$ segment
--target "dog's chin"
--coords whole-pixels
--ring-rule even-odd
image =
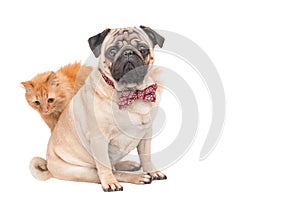
[[[118,83],[115,88],[116,88],[117,91],[124,91],[131,90],[133,91],[138,89],[140,85],[141,84],[134,83],[123,85],[125,84],[120,84]]]

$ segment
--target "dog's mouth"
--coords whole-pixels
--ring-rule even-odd
[[[147,72],[147,66],[145,66],[145,65],[132,68],[131,64],[130,64],[126,66],[128,69],[130,68],[130,70],[127,70],[126,71],[123,75],[119,80],[118,82],[123,85],[134,84],[138,84],[142,83]]]
[[[123,85],[134,84],[138,84],[142,83],[145,76],[147,72],[148,68],[144,61],[138,56],[136,55],[129,58],[119,57],[113,64],[111,70],[112,77],[120,84]]]
[[[135,67],[133,63],[129,61],[126,63],[125,63],[123,68],[124,70],[123,69],[124,73],[125,74],[130,71],[135,69]]]

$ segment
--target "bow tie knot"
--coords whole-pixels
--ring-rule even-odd
[[[148,102],[155,102],[156,100],[156,95],[155,93],[157,88],[157,84],[153,84],[142,90],[137,90],[133,91],[129,90],[125,91],[122,91],[120,96],[118,106],[119,104],[119,109],[121,109],[127,106],[132,104],[135,101],[140,99]]]

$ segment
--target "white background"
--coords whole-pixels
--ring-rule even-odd
[[[300,58],[300,15],[298,1],[268,1],[264,0],[242,1],[170,1],[82,1],[78,4],[73,1],[13,1],[0,2],[0,30],[1,71],[0,75],[1,99],[0,181],[1,185],[0,200],[61,200],[65,199],[72,200],[146,200],[169,199],[216,200],[299,200],[300,170],[300,139],[299,134],[300,104]],[[168,181],[156,181],[150,185],[140,186],[124,183],[124,192],[112,193],[103,193],[100,185],[62,181],[51,179],[45,182],[36,181],[30,174],[28,164],[31,158],[38,155],[44,157],[49,134],[48,130],[36,112],[29,108],[24,98],[24,92],[19,83],[30,78],[37,73],[47,70],[55,70],[63,65],[76,60],[83,60],[91,53],[86,40],[91,36],[109,27],[137,26],[141,24],[154,28],[173,31],[185,36],[197,43],[209,56],[214,63],[222,79],[225,89],[227,104],[227,117],[222,137],[213,153],[204,161],[197,161],[210,118],[208,100],[199,105],[203,121],[196,140],[191,148],[181,160],[163,171],[168,175]],[[201,99],[207,100],[207,93],[204,84],[199,84],[199,90],[203,91]],[[163,142],[167,143],[168,138],[161,137]],[[156,138],[154,144],[160,143]]]

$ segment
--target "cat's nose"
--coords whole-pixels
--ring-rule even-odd
[[[43,108],[42,111],[45,115],[46,114],[50,111],[46,108]]]

